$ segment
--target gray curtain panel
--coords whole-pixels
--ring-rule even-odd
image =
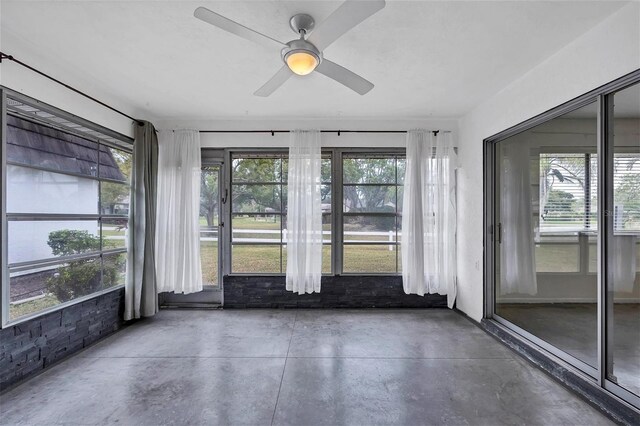
[[[155,267],[155,235],[158,153],[158,143],[155,127],[150,123],[145,121],[143,125],[136,125],[134,146],[133,167],[129,213],[129,240],[126,273],[125,298],[125,308],[124,319],[129,320],[142,317],[153,316],[158,310],[158,302]]]

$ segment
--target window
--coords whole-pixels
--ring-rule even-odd
[[[377,155],[357,154],[344,154],[342,160],[343,190],[342,211],[343,243],[343,273],[400,273],[401,263],[399,255],[402,200],[405,159],[395,154]]]
[[[4,321],[11,321],[124,284],[128,226],[129,184],[131,169],[131,144],[124,136],[121,140],[68,120],[68,115],[58,114],[51,108],[44,111],[38,103],[31,104],[27,98],[7,96],[7,114],[3,116],[6,126],[6,177],[6,221],[7,241],[6,258],[9,300],[3,300]]]
[[[280,274],[286,272],[286,230],[288,162],[286,153],[257,154],[233,153],[231,163],[231,272],[245,274],[263,274],[267,273]],[[322,187],[321,194],[323,225],[325,235],[323,251],[323,273],[331,273],[331,226],[332,218],[331,157],[323,154],[322,167]]]

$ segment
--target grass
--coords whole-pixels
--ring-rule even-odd
[[[396,253],[397,251],[395,247],[390,251],[388,245],[344,245],[343,268],[345,273],[396,273]],[[398,255],[398,270],[401,270],[400,259]]]
[[[216,241],[203,241],[200,246],[201,250],[201,262],[203,281],[203,285],[218,285],[218,245]]]
[[[49,294],[42,298],[23,303],[15,305],[10,305],[10,317],[12,320],[22,316],[37,312],[59,304],[59,300],[53,294]]]

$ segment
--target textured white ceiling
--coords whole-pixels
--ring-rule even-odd
[[[626,2],[605,1],[533,2],[526,1],[490,2],[479,1],[467,2],[390,1],[385,8],[327,48],[324,55],[372,81],[376,86],[368,95],[360,96],[319,74],[293,78],[268,99],[251,95],[281,67],[279,53],[251,43],[195,19],[192,14],[196,6],[203,6],[284,42],[296,37],[288,26],[289,16],[305,11],[321,22],[341,3],[330,1],[252,1],[215,2],[207,1],[17,1],[1,0],[1,45],[4,50],[20,58],[22,46],[27,46],[39,59],[35,65],[47,72],[48,68],[67,71],[61,78],[69,82],[85,82],[85,89],[96,94],[105,93],[121,99],[135,111],[160,119],[186,119],[292,117],[456,117],[461,116],[617,10]]]

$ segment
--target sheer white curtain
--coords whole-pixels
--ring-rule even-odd
[[[455,173],[457,157],[452,144],[452,139],[450,133],[440,133],[436,136],[431,132],[423,130],[412,130],[407,133],[406,165],[402,214],[402,253],[403,285],[405,293],[423,295],[427,293],[436,293],[447,296],[448,306],[452,309],[456,296],[456,216]]]
[[[531,156],[527,142],[507,144],[503,148],[500,203],[501,242],[500,277],[500,295],[516,293],[533,295],[537,294],[537,280],[535,262],[535,250],[531,190]]]
[[[158,185],[156,231],[156,268],[158,292],[192,293],[202,291],[202,279],[200,257],[199,229],[200,187],[201,167],[199,132],[193,130],[159,131],[158,140]]]
[[[290,135],[290,143],[288,165],[287,241],[286,289],[301,294],[307,293],[320,292],[321,284],[322,252],[322,217],[320,188],[321,190],[321,139],[320,132],[315,130],[293,130]]]

